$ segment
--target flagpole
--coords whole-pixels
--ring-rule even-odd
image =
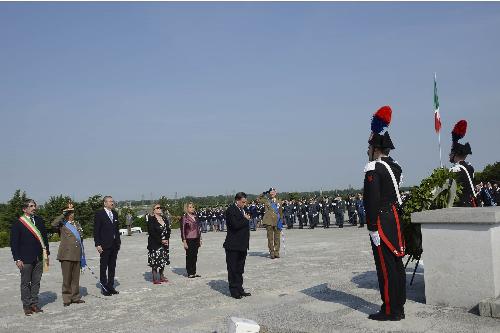
[[[440,168],[443,168],[442,157],[441,143],[440,136],[440,130],[438,133],[438,142],[439,150],[440,164]]]

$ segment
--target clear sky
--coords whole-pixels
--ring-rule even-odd
[[[406,185],[415,185],[440,164],[433,124],[433,73],[437,71],[443,128],[442,135],[443,157],[446,162],[451,143],[451,128],[460,118],[469,120],[467,139],[474,150],[470,160],[477,170],[499,159],[500,89],[500,3],[279,3],[0,3],[0,148],[1,154],[0,201],[7,201],[18,187],[42,203],[51,195],[64,194],[82,200],[93,194],[110,194],[119,200],[167,196],[228,194],[234,190],[257,194],[272,185],[283,191],[305,191],[362,186],[371,115],[383,104],[393,107],[393,121],[389,130],[397,148],[392,154],[403,166]]]

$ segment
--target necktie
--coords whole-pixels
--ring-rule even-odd
[[[108,215],[112,223],[113,221],[114,223],[113,219],[113,215],[111,211],[107,213],[109,214]]]

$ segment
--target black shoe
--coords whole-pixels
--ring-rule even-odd
[[[201,275],[195,274],[194,277],[201,277]]]
[[[359,225],[358,228],[364,228],[364,225]]]
[[[377,312],[379,313],[371,314],[367,317],[372,320],[381,321],[399,321],[402,319],[404,319],[404,314],[399,315],[393,314],[386,314],[383,312]]]
[[[101,294],[104,296],[111,296],[113,295],[109,292],[103,290],[102,292],[101,290]]]
[[[242,291],[241,296],[246,297],[251,296],[251,293],[247,292],[243,292]]]
[[[231,297],[236,299],[240,299],[243,297],[240,295],[231,295]]]
[[[70,306],[71,303],[63,303],[63,306],[66,307]]]
[[[197,276],[193,275],[188,275],[188,278],[194,278]]]
[[[111,291],[110,289],[110,294],[119,294],[119,292],[117,290],[113,289]]]
[[[338,228],[343,228],[343,225],[339,225]]]

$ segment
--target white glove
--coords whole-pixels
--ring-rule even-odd
[[[378,231],[369,231],[369,234],[371,239],[375,246],[380,246],[380,237]]]

